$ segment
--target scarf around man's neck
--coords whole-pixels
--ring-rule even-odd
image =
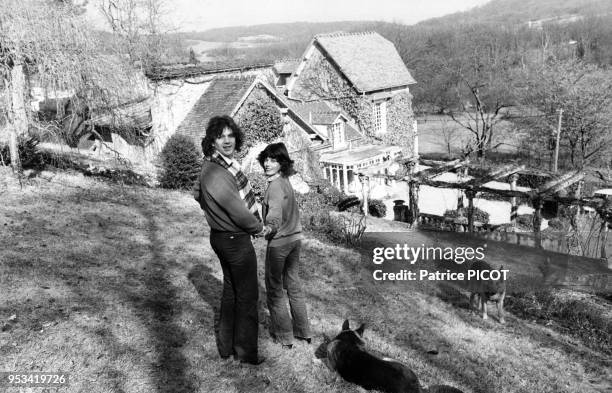
[[[210,161],[216,163],[229,171],[233,176],[236,182],[240,196],[243,200],[247,208],[261,221],[261,218],[258,209],[257,203],[249,181],[237,164],[235,160],[230,160],[233,162],[228,163],[219,153],[215,151],[210,158]]]

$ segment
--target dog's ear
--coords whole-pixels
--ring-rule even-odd
[[[361,324],[355,331],[361,338],[363,335],[364,330],[365,328],[365,324]]]
[[[344,321],[342,325],[342,331],[349,330],[350,328],[348,319]]]

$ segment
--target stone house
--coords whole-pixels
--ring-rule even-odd
[[[292,99],[333,101],[358,119],[363,132],[370,135],[379,136],[393,132],[406,133],[412,131],[414,118],[412,110],[409,86],[416,83],[406,67],[393,44],[376,32],[344,33],[323,34],[315,36],[306,49],[300,63],[286,85],[286,95]]]
[[[339,33],[316,35],[308,45],[300,62],[287,83],[285,93],[289,100],[302,102],[302,106],[328,106],[347,115],[346,135],[361,134],[363,140],[365,134],[380,142],[375,144],[351,143],[349,136],[345,141],[334,133],[342,134],[340,124],[328,126],[332,135],[330,147],[322,149],[320,162],[323,167],[324,175],[347,193],[357,191],[355,175],[388,172],[397,157],[414,153],[417,146],[417,136],[416,121],[413,114],[409,86],[416,83],[400,57],[394,45],[376,32],[359,33]],[[322,121],[316,115],[312,121]]]

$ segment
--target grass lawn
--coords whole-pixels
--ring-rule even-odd
[[[60,392],[358,392],[359,388],[340,379],[313,356],[324,334],[335,335],[344,319],[367,324],[365,335],[371,349],[400,360],[415,371],[423,385],[450,384],[470,393],[610,392],[610,357],[546,327],[510,316],[504,327],[494,319],[483,321],[459,303],[439,297],[434,289],[409,284],[377,283],[371,277],[371,268],[356,251],[329,245],[309,237],[304,241],[301,270],[315,337],[313,345],[297,343],[292,351],[283,350],[269,338],[264,297],[262,262],[266,245],[260,240],[255,242],[260,267],[260,349],[269,360],[257,368],[218,358],[213,333],[213,318],[221,290],[221,269],[208,242],[209,229],[198,205],[186,193],[116,185],[70,173],[45,171],[38,177],[28,180],[22,189],[6,169],[0,168],[0,332],[0,371],[63,371],[71,374],[71,385]]]

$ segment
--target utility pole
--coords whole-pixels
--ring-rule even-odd
[[[559,153],[560,137],[562,121],[562,117],[563,109],[559,109],[558,112],[559,112],[558,125],[556,135],[554,154],[553,165],[552,172],[556,173],[558,169],[558,159]]]

